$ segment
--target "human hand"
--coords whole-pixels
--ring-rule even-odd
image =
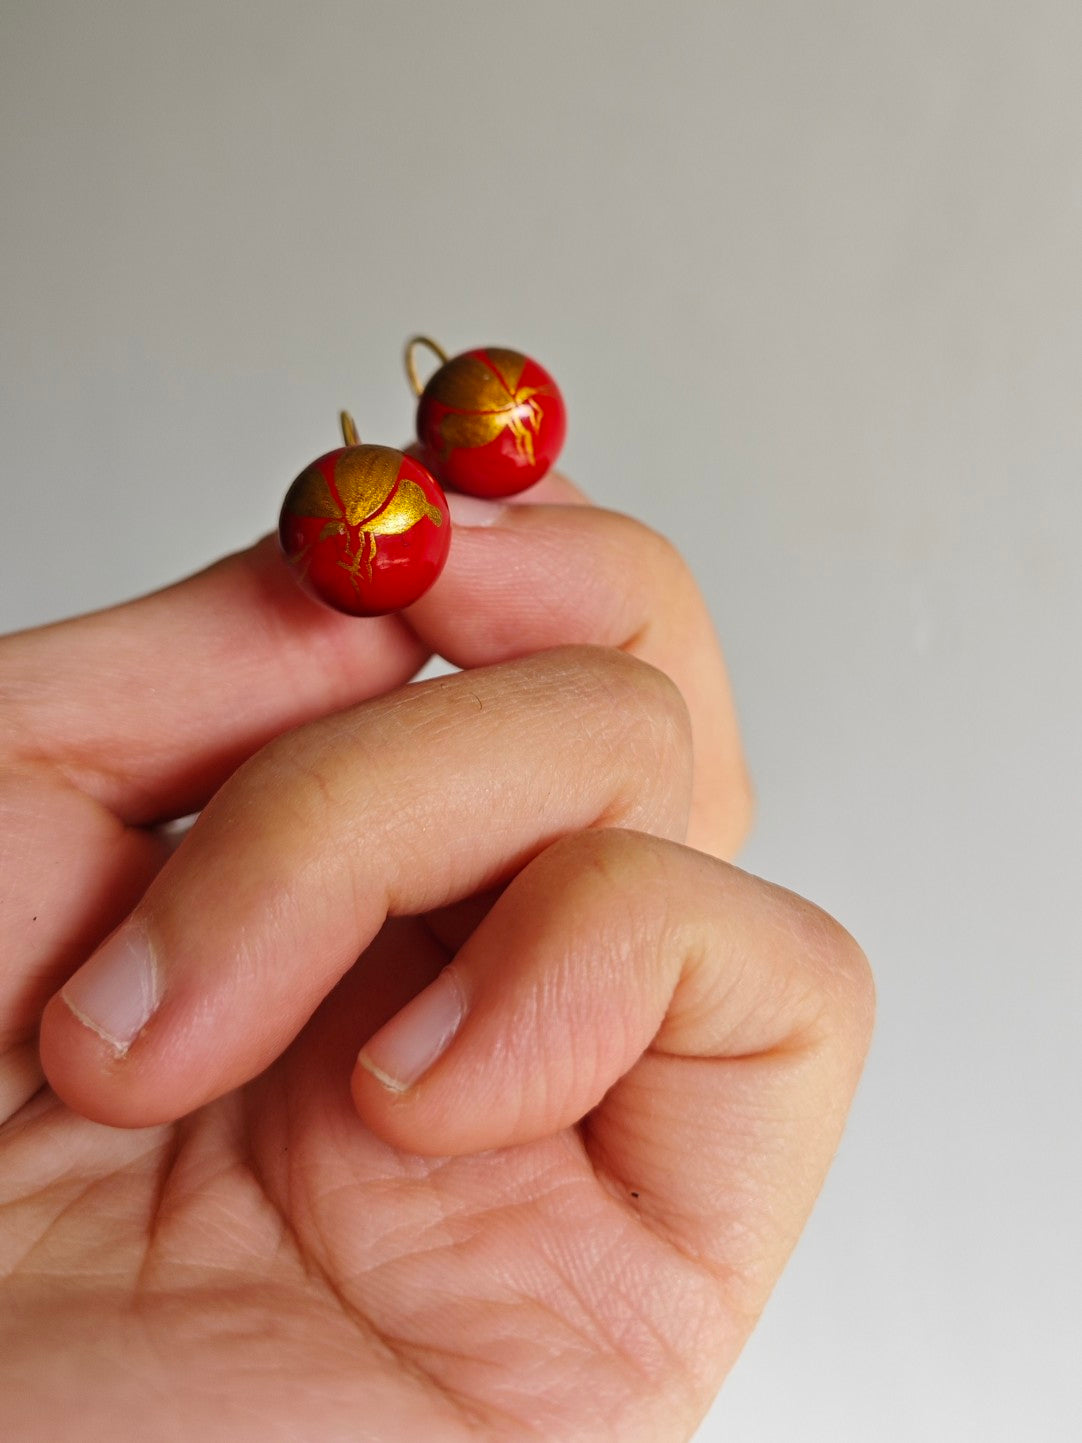
[[[817,908],[725,864],[748,824],[748,790],[725,673],[700,596],[672,548],[637,523],[588,508],[555,477],[485,528],[459,526],[445,575],[408,616],[361,623],[323,611],[298,593],[269,542],[141,602],[0,642],[2,960],[0,1022],[0,1437],[230,1440],[672,1440],[688,1437],[747,1336],[794,1242],[835,1149],[869,1035],[871,998],[865,962],[852,940]],[[120,948],[131,969],[141,940],[153,946],[154,971],[102,978],[100,956],[60,989],[111,929],[128,917]],[[468,669],[452,678],[404,686],[433,649]],[[155,824],[202,809],[175,853]],[[412,1087],[394,1090],[379,1079],[422,1067]],[[428,1009],[427,1043],[405,1033]]]

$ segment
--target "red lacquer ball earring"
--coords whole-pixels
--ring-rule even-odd
[[[279,542],[305,591],[335,609],[356,616],[376,616],[400,610],[420,598],[440,574],[449,552],[451,528],[446,499],[440,486],[423,463],[394,448],[360,443],[351,416],[341,413],[344,446],[315,459],[293,482],[284,499],[279,520]]]
[[[498,347],[479,348],[451,358],[432,340],[418,335],[406,343],[405,358],[407,374],[418,401],[417,434],[425,462],[445,486],[480,497],[501,497],[518,493],[537,482],[555,462],[566,436],[566,409],[555,380],[538,363],[516,351]],[[418,346],[428,347],[442,363],[422,387],[413,355]]]

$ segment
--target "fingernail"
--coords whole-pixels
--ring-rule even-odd
[[[113,1047],[121,1055],[125,1053],[156,1010],[161,997],[157,966],[149,940],[142,926],[129,922],[121,926],[62,988],[61,996],[76,1017]]]
[[[447,492],[447,500],[450,514],[453,525],[468,528],[487,527],[497,523],[509,509],[505,503],[455,492]]]
[[[375,1034],[361,1051],[358,1060],[382,1085],[395,1092],[405,1092],[430,1068],[445,1051],[456,1035],[466,1014],[466,999],[456,973],[449,965],[433,983],[411,1001]]]

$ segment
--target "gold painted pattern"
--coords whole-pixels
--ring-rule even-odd
[[[339,518],[340,510],[322,471],[316,464],[312,464],[303,471],[293,484],[287,498],[288,509],[294,514],[301,516]]]
[[[430,383],[430,394],[451,411],[440,419],[439,427],[443,446],[440,457],[445,460],[453,449],[481,447],[494,440],[506,429],[511,431],[520,454],[531,466],[535,461],[534,437],[538,434],[543,411],[537,396],[549,393],[550,387],[521,387],[520,380],[528,359],[521,354],[504,348],[489,348],[485,353],[493,363],[491,367],[474,356],[466,355],[454,358],[437,372]]]
[[[504,382],[509,394],[513,396],[517,393],[521,376],[528,359],[522,354],[503,348],[488,348],[485,353]]]
[[[436,526],[442,526],[443,517],[439,508],[429,502],[424,490],[417,482],[407,478],[400,482],[397,489],[387,505],[369,524],[367,529],[376,534],[386,535],[402,533],[410,529],[426,516]]]
[[[371,580],[379,535],[403,534],[426,517],[436,526],[443,526],[443,513],[429,501],[421,485],[408,478],[397,481],[403,455],[388,447],[361,445],[345,449],[335,462],[334,480],[340,504],[318,466],[308,466],[290,489],[287,508],[296,515],[329,518],[316,539],[319,543],[338,533],[345,538],[344,559],[336,563],[349,573],[355,589],[360,592],[359,576]],[[293,560],[303,574],[310,558],[311,543]],[[350,548],[351,532],[355,547]]]
[[[364,445],[346,448],[339,456],[335,464],[334,481],[345,511],[345,517],[349,525],[358,526],[378,512],[394,491],[402,458],[400,453],[388,447]]]

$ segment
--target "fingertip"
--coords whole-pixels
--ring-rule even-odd
[[[470,1150],[470,1139],[456,1148],[454,1139],[430,1136],[433,1093],[439,1113],[439,1096],[447,1075],[432,1077],[432,1087],[423,1086],[440,1060],[451,1049],[470,1011],[470,1001],[466,983],[453,963],[446,965],[432,983],[415,996],[373,1035],[358,1054],[350,1088],[359,1114],[387,1141],[413,1152],[436,1154]]]
[[[453,964],[448,964],[432,983],[416,996],[369,1039],[358,1058],[359,1064],[393,1093],[406,1093],[438,1061],[455,1039],[467,1015],[469,1004],[463,981]]]
[[[445,1138],[438,1138],[428,1116],[429,1109],[421,1098],[422,1088],[418,1085],[404,1088],[399,1080],[387,1073],[363,1050],[357,1056],[350,1082],[350,1091],[354,1108],[362,1124],[385,1144],[404,1153],[420,1156],[452,1156],[469,1149],[457,1148]]]
[[[157,1010],[161,1000],[162,986],[161,972],[149,935],[138,922],[129,921],[117,930],[66,983],[58,996],[77,1020],[103,1040],[118,1056],[123,1056]]]
[[[133,1060],[128,1049],[121,1050],[78,1014],[59,992],[47,1004],[42,1017],[39,1046],[41,1064],[47,1082],[60,1100],[74,1112],[93,1122],[120,1128],[138,1128],[173,1120],[172,1115],[159,1109],[148,1113],[141,1090],[129,1086]]]
[[[186,1038],[176,1024],[175,1009],[158,1021],[166,1000],[166,973],[148,929],[137,912],[114,931],[46,1004],[40,1028],[40,1057],[47,1080],[59,1098],[78,1114],[98,1123],[125,1128],[139,1128],[175,1121],[205,1099],[201,1094],[191,1096],[192,1079],[185,1074]]]

